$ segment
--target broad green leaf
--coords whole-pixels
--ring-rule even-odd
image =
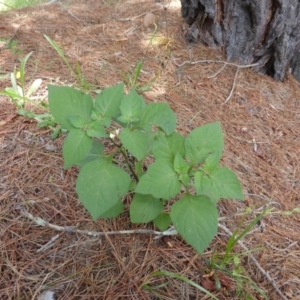
[[[92,120],[101,122],[102,125],[106,127],[110,127],[111,125],[111,117],[107,117],[102,115],[100,112],[95,111],[95,108],[92,112],[91,117]]]
[[[177,152],[175,156],[174,163],[174,169],[177,174],[179,174],[183,175],[188,173],[190,167],[189,165],[183,158],[180,154],[180,153]]]
[[[219,163],[220,159],[222,156],[222,151],[217,151],[213,153],[206,158],[203,167],[208,174],[211,174],[215,169],[219,167]]]
[[[153,221],[156,227],[157,227],[162,231],[167,230],[171,223],[171,219],[169,214],[167,213],[162,212],[159,216],[154,219]]]
[[[121,117],[122,117],[120,120],[125,123],[135,122],[139,120],[141,116],[142,111],[146,105],[144,100],[142,96],[140,96],[133,88],[123,99],[120,106],[121,113]]]
[[[193,130],[186,138],[185,143],[186,154],[186,158],[188,158],[192,164],[197,164],[201,163],[206,159],[207,159],[209,155],[214,155],[214,159],[217,163],[219,162],[224,145],[223,144],[223,138],[222,131],[219,121],[214,123],[207,124]]]
[[[96,140],[93,140],[92,147],[90,151],[83,160],[78,163],[77,162],[77,166],[81,167],[91,161],[102,159],[103,159],[104,155],[103,150],[104,152],[104,145],[100,142]]]
[[[141,120],[140,125],[147,130],[149,129],[149,125],[153,125],[158,126],[169,135],[174,132],[174,131],[176,127],[176,116],[172,109],[170,108],[168,104],[164,103],[151,103],[146,106],[142,112]]]
[[[244,197],[242,191],[241,185],[236,175],[233,171],[226,167],[221,167],[216,169],[208,175],[201,171],[202,170],[195,172],[195,177],[194,182],[197,195],[203,194],[201,195],[206,195],[210,198],[212,202],[216,203],[221,197],[226,199],[230,198],[233,199],[244,200]]]
[[[176,132],[173,132],[172,134],[166,137],[169,145],[169,147],[174,156],[177,153],[179,153],[183,158],[185,154],[185,137],[180,134]]]
[[[131,180],[129,175],[124,171],[115,166],[110,162],[104,159],[90,162],[83,166],[77,179],[76,186],[76,190],[79,196],[80,201],[91,215],[94,220],[109,213],[111,209],[117,205],[122,197],[128,192]]]
[[[121,201],[119,201],[119,202],[105,213],[100,216],[99,218],[114,218],[118,216],[123,212],[124,206],[123,202]]]
[[[142,176],[139,182],[135,191],[136,193],[145,194],[150,194],[157,198],[162,198],[168,200],[175,196],[180,192],[181,186],[176,173],[173,168],[171,164],[166,161],[160,159],[149,166],[146,174]]]
[[[120,105],[124,96],[124,84],[122,83],[105,89],[99,94],[96,96],[94,107],[97,113],[101,113],[103,116],[108,117],[116,117],[119,115],[120,111]]]
[[[108,137],[108,134],[107,134],[102,122],[103,121],[98,120],[89,124],[87,131],[87,135],[91,137],[101,138]]]
[[[173,163],[176,153],[178,153],[182,156],[184,156],[185,152],[184,143],[184,137],[178,133],[174,131],[171,135],[167,136],[160,132],[156,136],[154,141],[152,150],[153,154],[156,159],[163,159]]]
[[[190,176],[187,174],[183,174],[179,175],[179,179],[181,183],[187,187],[190,185]]]
[[[83,160],[90,151],[92,147],[92,143],[93,143],[92,139],[88,137],[85,133],[78,129],[71,129],[67,137],[64,142],[63,146],[64,168],[66,169],[73,165],[77,164],[78,163]]]
[[[135,164],[135,171],[139,178],[144,174],[143,169],[143,162],[141,161],[137,161]]]
[[[130,218],[132,223],[147,223],[153,220],[162,212],[163,206],[162,202],[158,199],[153,197],[152,195],[144,195],[136,193],[133,198],[130,207]]]
[[[49,105],[51,113],[55,119],[61,126],[64,129],[70,130],[70,129],[74,128],[69,119],[69,116],[82,116],[85,120],[90,121],[90,117],[92,112],[93,106],[93,101],[90,96],[70,87],[64,86],[58,86],[48,85],[48,89]]]
[[[80,129],[84,127],[86,124],[87,123],[84,117],[80,116],[69,116],[68,119],[74,128]]]
[[[154,140],[157,134],[158,133],[151,132],[147,132],[147,147],[146,156],[148,155],[152,155],[152,151]]]
[[[131,181],[129,189],[129,191],[134,191],[136,187],[136,182],[132,181]]]
[[[127,128],[123,129],[119,136],[120,139],[125,148],[135,157],[140,161],[141,160],[146,156],[148,149],[148,134],[138,130],[131,130]]]
[[[176,229],[186,242],[195,248],[200,254],[204,251],[211,241],[217,232],[218,224],[218,212],[216,206],[205,196],[195,196],[188,194],[176,202],[172,206],[170,215],[172,222]]]

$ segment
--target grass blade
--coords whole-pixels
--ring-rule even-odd
[[[77,74],[76,73],[71,66],[67,60],[63,52],[59,46],[48,36],[44,34],[44,36],[50,44],[56,51],[58,54],[63,60],[75,77],[77,77]]]
[[[22,92],[24,96],[24,92],[25,76],[25,69],[27,61],[32,54],[34,52],[32,52],[28,53],[21,61],[20,70],[20,80],[22,91]]]
[[[150,277],[159,276],[165,276],[175,278],[187,283],[198,289],[204,293],[209,296],[213,299],[217,300],[219,299],[207,290],[201,286],[197,284],[193,281],[183,276],[176,273],[165,271],[157,271],[152,273],[151,273],[148,278]]]

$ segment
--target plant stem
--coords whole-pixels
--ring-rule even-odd
[[[118,144],[113,140],[115,139],[110,138],[110,139],[113,143],[116,147],[117,146],[125,159],[128,166],[132,174],[136,181],[137,184],[139,181],[138,175],[136,173],[133,167],[129,161],[127,154],[125,150],[122,145],[123,144]]]
[[[139,179],[132,165],[129,161],[127,154],[124,148],[122,147],[119,148],[126,161],[127,165],[129,166],[130,170],[136,181],[137,184],[139,180]]]

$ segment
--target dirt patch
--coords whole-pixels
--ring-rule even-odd
[[[274,209],[242,240],[249,250],[260,248],[252,254],[275,281],[276,285],[288,299],[300,299],[299,280],[300,246],[299,242],[300,222],[299,214],[284,213],[300,207],[300,84],[289,76],[283,84],[249,69],[239,69],[232,96],[228,99],[236,76],[236,66],[228,65],[218,73],[224,64],[217,62],[224,59],[221,53],[199,45],[187,46],[184,41],[184,29],[180,15],[180,1],[159,2],[149,1],[79,0],[61,2],[13,11],[0,15],[1,38],[18,42],[15,51],[4,43],[0,44],[1,74],[11,73],[20,62],[20,58],[33,51],[26,70],[28,85],[36,78],[43,78],[45,96],[47,83],[75,85],[76,79],[42,34],[49,35],[63,50],[73,68],[78,62],[87,81],[93,84],[93,89],[102,89],[124,80],[120,72],[128,73],[133,70],[138,61],[143,59],[143,67],[139,82],[142,86],[150,85],[150,90],[143,93],[146,100],[167,102],[175,111],[178,117],[178,130],[184,134],[203,124],[217,120],[221,121],[225,139],[225,148],[222,163],[235,171],[241,180],[246,198],[246,202],[221,201],[218,207],[223,224],[232,231],[238,226],[243,228],[267,205]],[[39,226],[23,216],[21,209],[59,226],[77,226],[81,229],[100,231],[107,231],[141,228],[151,229],[153,225],[139,226],[130,224],[127,210],[117,219],[93,222],[78,200],[74,190],[77,172],[76,167],[64,172],[61,150],[63,136],[52,141],[49,130],[39,129],[33,121],[17,116],[14,106],[1,96],[0,121],[0,188],[0,251],[0,299],[36,299],[40,292],[47,289],[55,291],[58,299],[208,299],[203,293],[189,284],[170,277],[148,277],[153,271],[162,270],[178,273],[200,284],[210,272],[209,263],[224,252],[228,237],[222,229],[203,256],[198,255],[178,237],[156,240],[147,235],[121,235],[98,238],[55,230]],[[245,252],[240,257],[242,267],[261,290],[265,291],[269,299],[280,299],[274,288]],[[244,299],[247,291],[258,299],[263,299],[246,280],[240,292],[236,281],[234,291],[213,291],[218,299]],[[144,16],[151,11],[155,16],[155,24],[144,26]],[[0,90],[10,86],[10,78],[0,78]],[[149,45],[149,40],[155,31],[158,42]],[[235,253],[243,253],[243,249],[236,245]],[[249,214],[240,216],[248,208]],[[233,270],[227,269],[229,277]]]

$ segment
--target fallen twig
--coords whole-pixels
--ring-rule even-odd
[[[37,225],[50,228],[58,231],[65,232],[69,232],[83,234],[94,237],[110,235],[127,234],[151,234],[160,236],[167,235],[172,235],[172,232],[169,230],[163,232],[152,230],[145,229],[129,230],[113,231],[105,232],[101,232],[85,230],[78,229],[79,223],[75,226],[59,226],[48,222],[41,218],[37,217],[34,216],[27,211],[22,207],[19,207],[20,210],[22,215],[36,223]]]
[[[157,11],[161,11],[161,9],[157,9],[144,13],[140,14],[140,15],[128,18],[122,18],[116,19],[119,21],[125,22],[132,21],[139,18],[144,16],[149,13],[153,13]]]
[[[174,235],[178,234],[177,230],[172,226],[168,229],[164,231],[159,231],[144,229],[126,230],[103,232],[84,230],[78,229],[79,223],[75,226],[61,226],[53,224],[39,217],[35,217],[30,213],[22,206],[18,205],[17,209],[19,209],[22,215],[28,219],[32,220],[34,222],[38,225],[43,227],[47,227],[61,232],[69,232],[82,234],[95,237],[102,236],[110,235],[135,234],[149,234],[156,235],[155,239],[158,239],[164,236]],[[43,247],[47,247],[48,245],[53,243],[56,240],[54,236],[47,244],[42,247],[39,251],[44,251]],[[236,213],[235,216],[240,216],[250,213],[248,212]],[[261,212],[262,207],[257,210],[253,211],[254,214],[262,213]],[[227,217],[220,217],[217,221],[223,221],[227,219]]]
[[[236,72],[234,78],[233,84],[229,95],[224,102],[223,105],[227,103],[229,101],[233,94],[234,88],[235,90],[236,81],[239,69],[238,67],[236,70]]]
[[[205,60],[191,61],[184,61],[183,63],[179,64],[177,64],[175,59],[176,58],[172,57],[174,59],[172,59],[175,65],[179,67],[183,66],[187,64],[194,65],[200,63],[219,63],[227,65],[234,66],[238,68],[246,68],[253,67],[258,65],[258,63],[251,64],[245,65],[241,65],[224,61],[218,60]]]
[[[149,234],[156,235],[155,239],[158,239],[164,236],[170,235],[174,235],[178,234],[177,230],[173,226],[167,230],[162,232],[158,231],[145,229],[130,230],[126,230],[103,232],[98,232],[94,231],[82,230],[78,229],[79,223],[75,226],[59,226],[48,222],[41,218],[36,217],[31,214],[21,206],[17,206],[23,216],[33,221],[37,224],[41,226],[50,228],[58,231],[65,232],[70,232],[82,234],[95,237],[112,235],[127,234]],[[248,248],[238,239],[238,244],[247,252],[250,258],[261,272],[273,286],[277,293],[277,294],[281,296],[283,300],[288,300],[283,294],[277,286],[274,279],[270,276],[268,272],[263,269],[263,268],[256,259],[250,252]],[[55,236],[46,244],[41,248],[37,251],[42,251],[54,243],[59,236]],[[233,234],[227,227],[219,223],[218,227],[224,230],[228,235],[232,236]],[[221,218],[219,220],[223,219],[225,218]]]
[[[218,75],[227,65],[236,67],[237,69],[235,75],[233,84],[229,95],[224,102],[223,105],[227,103],[230,99],[232,96],[236,85],[236,81],[239,69],[253,67],[258,65],[258,63],[251,64],[245,65],[241,65],[224,61],[212,60],[200,60],[192,62],[193,61],[184,61],[184,62],[180,64],[176,63],[176,61],[173,56],[172,59],[175,65],[179,67],[181,67],[187,64],[194,65],[200,63],[220,63],[224,65],[213,75],[208,77],[208,78],[212,78]]]

